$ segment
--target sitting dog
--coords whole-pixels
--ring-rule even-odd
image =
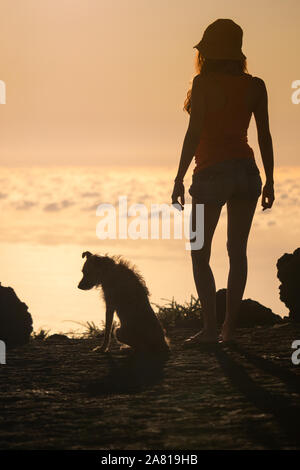
[[[130,266],[130,264],[119,256],[112,256],[114,257],[93,255],[89,251],[82,253],[82,258],[86,258],[82,271],[83,277],[78,286],[79,289],[88,290],[94,287],[102,287],[103,296],[106,304],[106,318],[104,340],[103,345],[94,349],[104,352],[108,352],[114,313],[115,311],[122,325],[114,332],[118,341],[127,345],[136,351],[146,353],[168,353],[169,349],[168,343],[158,319],[151,306],[148,298],[149,292],[144,280],[134,267]]]

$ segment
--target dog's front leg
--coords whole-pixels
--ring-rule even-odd
[[[109,348],[109,344],[110,342],[113,319],[115,309],[112,307],[107,307],[106,310],[106,318],[105,327],[104,340],[102,345],[97,347],[92,350],[94,351],[103,352],[107,352]]]

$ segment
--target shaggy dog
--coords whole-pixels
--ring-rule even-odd
[[[115,332],[116,337],[119,342],[124,343],[139,352],[150,353],[168,353],[169,349],[168,345],[168,341],[165,336],[162,328],[151,306],[148,298],[149,292],[143,278],[133,266],[119,256],[112,256],[114,257],[93,255],[89,251],[82,253],[82,258],[87,258],[82,269],[83,277],[78,286],[79,289],[88,290],[94,287],[102,287],[103,296],[106,304],[106,316],[104,340],[103,344],[95,349],[104,352],[108,351],[111,334],[114,312],[116,312],[121,324]]]

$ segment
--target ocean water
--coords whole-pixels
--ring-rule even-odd
[[[88,250],[95,253],[121,254],[135,264],[144,277],[151,294],[150,301],[154,304],[163,304],[174,297],[176,301],[183,302],[190,300],[191,294],[196,295],[192,274],[190,252],[185,247],[186,239],[164,239],[118,239],[118,229],[116,239],[101,240],[97,237],[96,229],[101,219],[95,212],[99,204],[108,203],[118,210],[119,196],[126,196],[128,204],[142,204],[150,211],[151,204],[169,204],[175,169],[160,167],[150,168],[68,167],[36,168],[2,168],[0,175],[1,230],[0,234],[1,284],[12,286],[18,295],[28,306],[33,318],[35,331],[44,328],[56,332],[82,331],[81,322],[92,321],[99,325],[104,319],[105,308],[99,290],[81,291],[77,288],[83,263],[81,252]],[[283,253],[292,251],[299,246],[300,232],[299,202],[300,198],[299,167],[282,167],[276,169],[275,182],[275,202],[272,209],[263,212],[258,204],[248,244],[248,279],[244,298],[252,298],[273,309],[275,313],[286,316],[287,310],[279,299],[278,290],[279,282],[276,276],[276,261]],[[226,230],[227,226],[226,209],[224,205],[213,241],[211,263],[215,277],[217,289],[226,287],[228,264],[226,249]],[[192,178],[186,178],[186,204],[191,202],[187,191]],[[132,215],[128,221],[135,220]]]

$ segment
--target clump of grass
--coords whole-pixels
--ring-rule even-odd
[[[162,325],[167,330],[173,327],[201,327],[202,325],[201,307],[200,300],[191,295],[190,301],[181,304],[175,301],[174,296],[172,300],[166,299],[161,299],[167,301],[167,304],[163,305],[152,303],[158,310],[157,310],[156,314]],[[103,337],[105,328],[105,322],[101,320],[101,326],[97,326],[93,321],[80,322],[76,321],[71,321],[85,328],[81,332],[72,331],[68,333],[64,333],[73,338],[86,339],[93,339]],[[37,332],[32,332],[32,339],[45,340],[49,335],[50,330],[41,329]],[[112,330],[120,323],[114,320]]]
[[[81,339],[89,339],[98,338],[103,336],[105,327],[105,323],[103,321],[101,322],[102,326],[101,327],[96,325],[93,321],[89,321],[83,322],[73,321],[73,323],[75,323],[85,328],[84,331],[76,332],[72,331],[72,336],[74,337],[78,336]]]
[[[168,329],[172,327],[202,327],[202,322],[201,307],[200,300],[191,295],[190,301],[188,301],[183,304],[178,303],[172,297],[172,300],[162,299],[163,300],[167,300],[168,303],[162,306],[158,304],[153,304],[158,310],[156,313],[159,320],[164,328]]]
[[[46,330],[42,328],[37,332],[33,331],[32,333],[32,337],[34,340],[38,340],[43,341],[49,336],[50,329],[48,330]]]

